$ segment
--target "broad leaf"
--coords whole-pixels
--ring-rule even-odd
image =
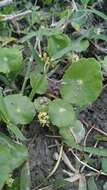
[[[21,144],[17,144],[10,139],[10,138],[5,135],[1,133],[0,134],[0,168],[2,172],[0,172],[0,188],[1,190],[4,185],[9,176],[9,175],[14,169],[19,167],[22,163],[28,159],[27,149],[22,145]]]
[[[9,95],[4,98],[5,106],[6,104],[6,109],[7,111],[11,122],[17,125],[18,124],[26,124],[30,123],[33,119],[35,115],[36,114],[35,109],[33,104],[28,97],[17,94],[13,94],[15,95]]]
[[[18,167],[25,161],[27,160],[28,156],[27,150],[25,146],[21,144],[17,144],[17,143],[13,141],[8,137],[2,133],[0,133],[0,144],[6,146],[10,152],[11,156],[12,157],[10,161],[9,160],[11,170],[13,170]]]
[[[57,99],[55,100],[49,104],[49,113],[51,121],[53,124],[59,127],[67,127],[74,121],[75,117],[75,115],[72,105],[71,105],[67,103],[63,100],[59,99]]]
[[[7,110],[4,99],[2,95],[0,95],[0,114],[1,120],[7,124],[7,126],[16,136],[18,138],[21,140],[25,140],[25,138],[22,133],[18,128],[17,126],[12,123],[10,123],[10,117]]]
[[[92,58],[87,59],[83,58],[76,62],[75,64],[75,62],[67,69],[63,78],[63,83],[60,89],[61,94],[64,99],[68,102],[81,107],[84,106],[86,106],[90,104],[96,100],[100,93],[102,89],[102,75],[101,70],[100,63],[95,60],[96,59]]]
[[[20,49],[14,48],[0,48],[0,73],[8,74],[13,73],[11,74],[16,74],[21,70],[22,66],[22,55],[20,51],[18,50]]]

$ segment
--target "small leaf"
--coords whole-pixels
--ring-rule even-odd
[[[59,127],[67,127],[72,123],[75,118],[75,115],[72,105],[71,105],[67,103],[63,100],[59,99],[57,99],[55,100],[49,104],[49,113],[51,121],[53,124],[54,125],[58,126]]]
[[[94,178],[93,176],[89,178],[88,181],[88,190],[98,190],[98,189],[95,183]]]
[[[30,81],[32,89],[32,91],[30,97],[33,97],[36,93],[39,94],[44,94],[46,91],[48,87],[48,81],[45,75],[41,75],[43,74],[33,72],[30,77]]]
[[[107,173],[107,158],[103,158],[102,161],[102,167],[103,171]]]
[[[38,97],[38,98],[34,100],[34,104],[35,108],[37,111],[38,112],[48,112],[48,106],[50,101],[51,103],[51,100],[45,97]]]
[[[70,39],[67,35],[63,34],[58,34],[60,35],[55,35],[51,36],[48,40],[48,52],[51,58],[53,56],[58,52],[66,47],[67,47],[71,44],[71,40]]]
[[[64,99],[68,102],[81,107],[84,106],[86,106],[90,104],[96,100],[100,93],[102,89],[102,75],[101,70],[100,63],[98,62],[93,58],[87,58],[89,59],[81,58],[77,63],[73,62],[73,64],[67,69],[63,78],[63,83],[60,89],[61,94]]]
[[[6,104],[6,109],[7,111],[11,122],[17,125],[18,124],[22,124],[24,125],[30,123],[33,119],[36,113],[35,109],[33,104],[28,97],[17,94],[13,94],[15,95],[9,95],[4,98],[5,106]]]

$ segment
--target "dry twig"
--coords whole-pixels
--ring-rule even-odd
[[[14,20],[16,20],[20,18],[21,17],[31,14],[33,12],[31,10],[27,10],[27,11],[16,14],[14,14],[6,15],[5,17],[5,14],[1,20],[2,21],[8,21],[16,19]]]

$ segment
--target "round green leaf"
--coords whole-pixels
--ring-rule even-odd
[[[4,100],[8,114],[11,122],[17,125],[18,124],[26,124],[30,123],[33,119],[35,115],[36,114],[35,109],[33,104],[28,97],[17,94],[13,94],[15,95],[9,95],[4,98]]]
[[[67,70],[63,78],[63,83],[60,89],[61,94],[64,99],[70,103],[82,107],[82,106],[86,106],[90,104],[97,99],[102,89],[102,76],[100,64],[93,58],[85,59],[87,58],[82,58],[77,62],[72,64]]]
[[[15,73],[15,74],[20,71],[20,70],[22,67],[22,55],[20,51],[18,50],[20,49],[14,48],[0,48],[0,73],[8,74],[11,73]]]
[[[49,115],[52,123],[57,126],[60,127],[65,127],[70,125],[75,118],[75,114],[72,106],[64,101],[60,99],[56,99],[56,100],[50,103],[49,106]]]

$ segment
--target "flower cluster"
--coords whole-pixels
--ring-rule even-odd
[[[49,123],[49,117],[47,113],[45,112],[39,112],[38,117],[39,121],[42,125],[44,128],[45,125]]]

